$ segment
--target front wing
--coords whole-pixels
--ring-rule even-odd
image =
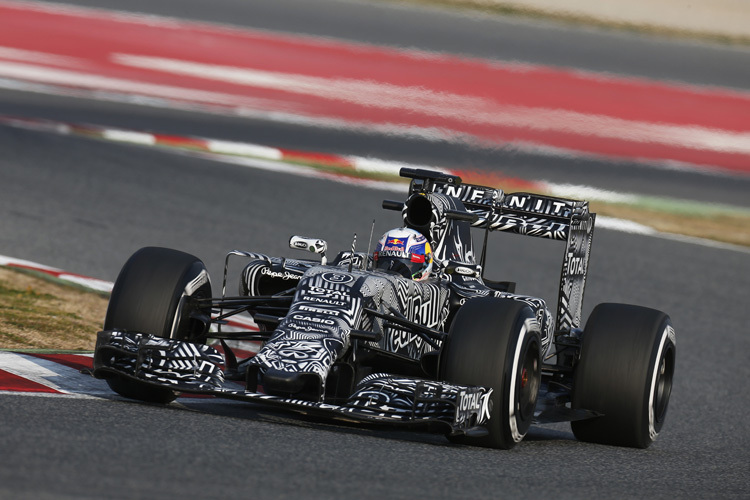
[[[362,380],[349,398],[340,404],[309,401],[271,395],[239,389],[237,385],[225,380],[223,368],[224,359],[221,353],[212,347],[138,333],[115,330],[98,332],[93,373],[96,378],[120,377],[156,387],[172,389],[176,392],[202,394],[284,408],[306,414],[325,416],[333,419],[354,422],[436,428],[451,435],[485,436],[491,409],[491,388],[458,385],[381,373],[371,375]]]

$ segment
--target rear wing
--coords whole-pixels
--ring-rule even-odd
[[[410,187],[410,195],[424,193],[438,193],[461,201],[467,212],[473,216],[470,221],[472,227],[484,229],[488,232],[500,231],[555,240],[565,241],[566,245],[561,271],[555,332],[564,332],[581,326],[582,305],[596,214],[589,212],[588,202],[523,192],[505,193],[501,190],[477,185],[463,184],[459,177],[425,170],[401,169],[401,175],[412,179]],[[483,268],[487,240],[485,236],[481,263]]]

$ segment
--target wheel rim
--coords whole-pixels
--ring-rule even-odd
[[[654,395],[653,405],[656,422],[661,422],[665,416],[671,393],[673,380],[675,356],[674,346],[670,344],[664,351],[657,366],[658,373]]]
[[[540,383],[540,367],[536,344],[532,341],[526,348],[521,366],[519,367],[516,384],[516,408],[518,412],[519,420],[524,421],[530,420],[533,416]]]

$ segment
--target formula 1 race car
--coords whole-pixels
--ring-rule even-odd
[[[675,367],[675,333],[667,314],[643,307],[611,303],[597,305],[582,329],[581,310],[595,219],[586,202],[463,184],[458,176],[424,170],[402,169],[400,175],[411,179],[406,202],[384,201],[383,208],[402,212],[403,226],[395,236],[386,234],[373,255],[343,250],[328,264],[325,240],[292,236],[289,246],[321,255],[314,260],[290,259],[232,250],[226,257],[221,297],[213,296],[207,269],[197,257],[175,250],[147,246],[134,254],[123,267],[113,289],[103,329],[98,333],[93,372],[123,397],[168,404],[180,393],[197,393],[263,404],[350,422],[421,427],[441,433],[458,443],[510,449],[524,438],[531,424],[570,421],[576,437],[584,441],[645,448],[651,444],[664,423]],[[515,294],[515,283],[483,279],[488,233],[502,231],[566,242],[555,318],[541,298]],[[243,261],[238,296],[226,296],[229,259]],[[239,357],[230,344],[239,340],[261,343],[255,356]],[[257,327],[230,332],[227,323],[239,315],[250,315]],[[485,245],[477,261],[470,229],[481,229]]]

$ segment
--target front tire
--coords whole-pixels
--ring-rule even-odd
[[[663,312],[643,307],[623,304],[600,304],[594,309],[585,326],[580,360],[575,369],[572,408],[580,408],[601,413],[599,417],[571,422],[573,432],[578,440],[596,443],[641,448],[647,448],[654,440],[663,426],[671,393],[675,364],[675,333],[669,317]]]
[[[489,434],[482,437],[461,436],[450,439],[454,442],[509,450],[524,438],[532,422],[541,380],[541,346],[540,329],[532,309],[525,303],[511,299],[489,298],[476,298],[470,300],[460,309],[453,322],[441,356],[441,379],[451,383],[473,386],[483,386],[493,389],[490,401],[490,418],[486,426]]]
[[[211,283],[204,264],[197,257],[177,250],[155,247],[145,247],[133,254],[123,267],[115,283],[110,299],[104,325],[105,330],[119,330],[149,334],[162,338],[170,338],[182,340],[199,340],[207,332],[208,322],[197,320],[196,310],[191,310],[187,298],[211,298]],[[108,378],[107,382],[114,391],[123,396],[150,402],[167,403],[177,398],[174,391],[123,378]]]

